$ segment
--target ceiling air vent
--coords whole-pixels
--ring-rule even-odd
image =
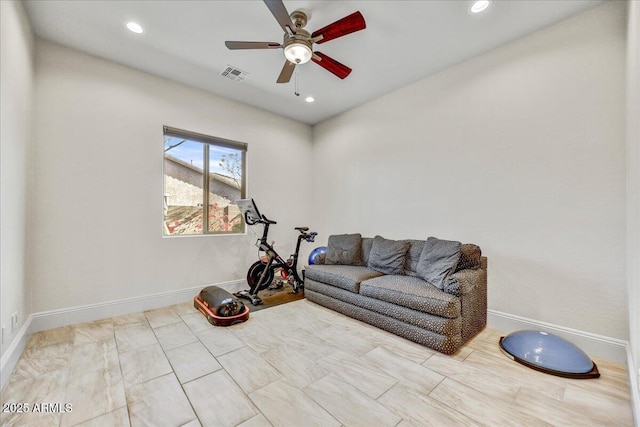
[[[221,73],[222,76],[234,81],[240,82],[244,80],[248,75],[248,73],[230,65],[227,65],[226,69]]]

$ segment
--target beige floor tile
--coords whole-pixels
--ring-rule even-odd
[[[279,372],[250,348],[245,347],[240,349],[226,354],[217,358],[218,361],[229,374],[246,393],[250,393],[271,383],[283,377]]]
[[[61,427],[71,426],[110,412],[126,405],[124,389],[119,367],[114,367],[109,370],[95,370],[70,379],[67,387],[65,401],[73,405],[73,411],[62,414],[61,423]]]
[[[293,306],[285,308],[290,311],[286,314],[292,324],[296,325],[296,327],[313,333],[318,332],[328,327],[332,326],[332,323],[327,322],[309,315],[303,310],[298,307]]]
[[[590,407],[584,408],[584,404],[588,406],[590,402],[581,402],[577,407],[547,395],[543,392],[526,389],[522,389],[518,394],[513,404],[513,407],[526,414],[537,417],[551,425],[568,425],[593,426],[632,426],[631,414],[625,415],[629,411],[623,411],[619,414],[615,414],[608,412],[596,413],[595,416]],[[626,417],[627,421],[616,419],[620,416]]]
[[[176,377],[172,373],[136,385],[126,390],[130,417],[131,427],[144,426],[182,426],[194,420],[196,416]]]
[[[581,381],[589,381],[587,380],[576,380],[567,384],[563,401],[567,405],[573,408],[584,414],[588,414],[590,419],[603,425],[629,426],[633,425],[632,415],[627,409],[630,404],[628,399],[622,400],[606,394],[601,394],[591,393],[575,383]],[[599,380],[593,380],[594,383]]]
[[[263,326],[258,322],[252,321],[242,323],[238,328],[232,328],[233,333],[243,341],[248,346],[258,353],[261,353],[284,345],[284,343],[276,334],[270,333],[269,329]]]
[[[260,413],[252,418],[238,425],[237,427],[271,427],[272,425],[266,418],[265,416]]]
[[[181,319],[177,313],[170,307],[167,307],[158,309],[154,310],[146,311],[144,313],[149,323],[152,328],[156,328],[181,321]]]
[[[74,343],[75,346],[89,343],[97,343],[105,341],[109,341],[114,339],[114,327],[113,322],[109,319],[105,320],[85,323],[75,326]]]
[[[486,370],[502,380],[507,381],[519,386],[523,390],[533,390],[556,398],[560,400],[564,397],[566,380],[562,378],[544,374],[524,366],[508,358],[498,350],[494,350],[492,354],[485,351],[475,350],[464,360],[464,365],[469,365]]]
[[[316,333],[316,336],[338,348],[342,348],[353,354],[362,355],[376,348],[378,346],[367,336],[363,336],[353,331],[353,326],[340,325],[333,325],[323,329]]]
[[[479,423],[487,425],[504,426],[546,426],[548,424],[539,418],[524,413],[511,405],[468,387],[453,380],[447,378],[434,389],[428,396],[452,408]]]
[[[67,378],[67,371],[63,369],[56,371],[50,372],[34,377],[13,381],[6,385],[2,393],[0,401],[3,403],[27,403],[31,406],[27,411],[19,412],[14,410],[15,408],[9,408],[9,412],[0,412],[0,425],[5,426],[26,426],[30,425],[39,426],[59,425],[61,413],[52,413],[34,412],[32,405],[35,403],[65,403],[65,394]]]
[[[445,377],[423,366],[409,360],[383,347],[379,347],[361,357],[364,362],[371,363],[374,367],[404,383],[419,388],[422,392],[427,393],[435,388]]]
[[[111,337],[111,340],[91,343],[80,345],[74,345],[71,351],[68,366],[70,376],[77,376],[89,372],[99,370],[109,370],[115,367],[119,370],[119,358],[116,346],[115,339]]]
[[[31,348],[48,346],[53,344],[68,343],[72,343],[75,337],[74,326],[66,326],[64,327],[57,328],[34,333],[27,345],[27,349]]]
[[[513,402],[520,388],[518,384],[496,375],[492,372],[465,363],[445,355],[434,355],[422,364],[433,371],[486,394],[509,403]]]
[[[329,355],[319,359],[317,363],[331,372],[341,380],[350,384],[366,394],[370,397],[375,399],[395,385],[398,381],[397,379],[388,375],[371,364],[364,362],[358,357],[343,351],[336,351]]]
[[[474,351],[473,349],[469,347],[463,346],[454,354],[449,356],[457,360],[463,361]]]
[[[252,313],[251,321],[225,328],[212,326],[187,302],[161,309],[44,331],[33,336],[2,393],[1,402],[19,402],[72,403],[73,413],[0,413],[2,426],[60,426],[84,420],[80,425],[101,426],[139,425],[197,427],[201,425],[286,426],[357,424],[380,425],[384,420],[402,427],[433,425],[453,426],[464,425],[611,425],[632,426],[632,415],[626,366],[595,358],[602,376],[596,380],[572,380],[548,375],[527,368],[502,355],[497,345],[501,332],[487,328],[454,355],[446,356],[303,299],[296,302]],[[379,415],[372,421],[369,417],[383,406],[395,416]],[[122,389],[125,394],[126,405],[122,405]],[[162,350],[157,335],[168,350]],[[195,406],[203,420],[196,419]],[[191,403],[182,388],[189,390]]]
[[[279,336],[285,343],[311,360],[317,360],[324,356],[340,349],[338,345],[334,345],[303,329],[298,328],[296,327],[289,327],[289,330],[282,333]]]
[[[129,387],[172,372],[172,368],[159,344],[152,345],[120,354],[120,363],[125,387]]]
[[[122,326],[137,323],[149,324],[144,313],[140,312],[138,313],[132,313],[120,316],[112,317],[111,320],[115,326]]]
[[[153,329],[159,342],[165,351],[169,350],[173,348],[197,341],[198,339],[183,321],[167,325]]]
[[[75,425],[79,427],[130,427],[128,411],[126,405],[125,407],[119,408],[115,410],[82,423]]]
[[[223,368],[218,362],[204,346],[203,344],[198,341],[179,347],[175,348],[166,352],[166,355],[176,375],[182,384],[183,384]]]
[[[193,301],[189,301],[189,302],[182,303],[174,305],[170,307],[175,313],[181,316],[195,313],[199,313],[197,309],[194,307],[194,303]]]
[[[218,371],[190,382],[184,385],[184,389],[190,401],[194,408],[201,423],[204,427],[211,426],[235,426],[254,417],[258,412],[250,400],[225,371]]]
[[[70,357],[73,346],[70,341],[66,341],[44,346],[32,346],[25,349],[14,370],[10,381],[14,381],[34,377],[38,377],[44,374],[66,368]]]
[[[296,387],[302,388],[329,374],[329,371],[288,346],[283,345],[279,347],[265,352],[259,355],[274,367]]]
[[[198,313],[185,314],[181,315],[182,320],[186,323],[189,328],[193,333],[197,333],[205,331],[215,327],[216,326],[211,325],[201,313],[197,312]]]
[[[405,422],[399,425],[412,426],[436,427],[445,426],[474,426],[478,425],[473,420],[442,403],[431,398],[427,395],[419,392],[415,389],[404,384],[398,383],[388,391],[378,398],[377,401],[402,418]]]
[[[391,412],[386,408],[351,385],[339,380],[334,375],[329,375],[311,384],[303,391],[345,426],[394,426],[401,421],[400,417]]]
[[[273,426],[281,426],[286,427],[303,425],[307,427],[316,426],[323,427],[340,426],[341,424],[333,417],[308,396],[292,385],[285,379],[281,379],[248,395]]]
[[[499,351],[499,341],[500,337],[507,335],[501,331],[489,328],[486,328],[480,332],[467,343],[466,346],[473,349],[493,353],[497,350]]]
[[[114,329],[118,352],[122,353],[157,343],[157,339],[150,326],[146,323],[135,323],[117,326]]]
[[[245,347],[245,343],[236,336],[229,328],[220,327],[216,327],[197,334],[199,339],[212,354],[216,357],[243,347]]]

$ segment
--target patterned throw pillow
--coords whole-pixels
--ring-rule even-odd
[[[409,241],[398,241],[386,239],[380,236],[376,236],[373,240],[373,242],[367,266],[370,268],[385,274],[403,274],[404,270],[405,257],[410,245]]]
[[[419,277],[433,285],[439,289],[444,289],[449,275],[453,273],[459,261],[461,243],[456,241],[441,240],[434,237],[429,237],[426,242],[419,260],[417,267],[417,273]]]
[[[354,234],[331,235],[328,240],[327,252],[326,253],[325,264],[350,265],[361,265],[362,261],[361,248],[361,244],[362,238],[360,233]]]

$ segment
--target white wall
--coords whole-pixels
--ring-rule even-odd
[[[632,362],[636,370],[632,370],[630,374],[635,376],[637,389],[635,396],[637,400],[640,393],[640,1],[630,2],[628,18],[627,83],[627,245],[627,284],[629,304],[630,331],[629,331]],[[640,402],[636,401],[636,422],[640,423]]]
[[[30,159],[32,134],[33,54],[33,39],[30,26],[21,2],[3,1],[0,4],[0,112],[0,157],[1,161],[0,198],[1,238],[0,261],[0,319],[5,330],[4,339],[0,350],[3,355],[30,312],[30,305],[25,277],[27,205],[27,184],[29,180],[31,163]],[[18,312],[18,324],[11,333],[11,317],[14,312]]]
[[[146,295],[245,278],[248,266],[258,258],[254,235],[162,238],[163,125],[248,143],[248,190],[263,212],[278,222],[273,237],[286,252],[292,250],[296,232],[292,229],[310,217],[310,205],[285,196],[275,188],[280,185],[293,195],[304,193],[310,185],[311,130],[309,126],[195,89],[38,39],[36,46],[36,134],[34,160],[36,172],[33,194],[33,221],[30,235],[29,281],[33,287],[33,311],[37,312]]]
[[[628,339],[627,296],[625,281],[625,144],[624,139],[625,3],[612,2],[499,48],[322,123],[314,127],[315,218],[325,239],[328,234],[351,232],[395,238],[424,238],[431,236],[479,244],[488,258],[489,309],[621,339]]]

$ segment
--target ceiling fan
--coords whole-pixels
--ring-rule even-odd
[[[320,29],[310,33],[304,29],[309,18],[303,11],[297,10],[289,14],[281,0],[263,0],[277,21],[284,31],[284,40],[282,44],[275,42],[260,42],[228,41],[224,43],[229,50],[244,49],[270,49],[283,48],[286,60],[276,83],[285,83],[289,82],[297,64],[305,63],[311,60],[343,80],[353,70],[343,64],[322,53],[311,49],[314,43],[320,44],[366,28],[366,24],[362,14],[358,11]]]

